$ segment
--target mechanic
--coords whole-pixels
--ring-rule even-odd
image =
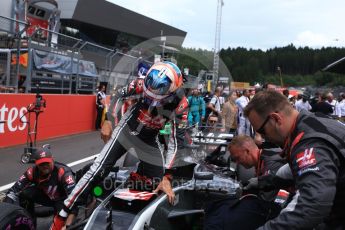
[[[259,149],[251,137],[243,135],[239,135],[232,139],[228,147],[232,161],[242,165],[247,169],[255,167],[256,177],[250,179],[248,185],[244,188],[246,195],[243,195],[239,200],[231,199],[213,203],[207,208],[204,229],[225,229],[229,226],[236,226],[236,229],[245,229],[243,230],[255,229],[263,225],[266,221],[275,217],[278,215],[282,205],[274,202],[277,196],[278,190],[267,191],[250,189],[260,187],[261,179],[262,178],[269,174],[274,175],[278,170],[282,166],[287,162],[279,155],[279,150],[278,152],[271,149]]]
[[[267,222],[261,229],[311,229],[315,228],[322,229],[343,229],[345,225],[345,213],[343,209],[345,205],[345,178],[344,174],[345,138],[345,126],[338,121],[319,115],[315,115],[307,111],[297,111],[289,104],[284,96],[278,92],[274,91],[262,91],[255,95],[246,107],[244,111],[256,131],[269,141],[278,145],[282,148],[290,166],[295,184],[296,193],[290,203],[281,212],[277,217]]]
[[[12,187],[8,191],[4,200],[6,202],[20,205],[28,211],[35,221],[35,202],[44,206],[54,207],[55,215],[63,206],[63,202],[74,188],[75,186],[75,179],[72,170],[67,166],[61,163],[54,161],[50,150],[48,147],[38,148],[33,155],[36,164],[32,167],[29,167],[26,171]],[[72,222],[74,216],[72,214],[67,221],[68,224]]]
[[[170,62],[163,62],[161,63],[155,63],[149,70],[144,79],[137,78],[119,92],[117,96],[127,100],[131,97],[138,100],[123,116],[113,132],[110,139],[106,144],[99,155],[94,162],[89,171],[85,173],[64,203],[65,207],[54,220],[52,225],[52,229],[61,229],[67,216],[69,211],[73,208],[83,194],[89,192],[93,184],[97,183],[107,176],[111,168],[120,157],[127,152],[129,148],[134,147],[140,160],[137,173],[143,177],[148,178],[162,178],[155,191],[160,190],[167,194],[170,203],[173,203],[175,196],[171,186],[172,175],[167,173],[164,168],[165,162],[163,154],[163,150],[158,140],[158,136],[159,130],[163,128],[166,122],[176,119],[176,116],[185,113],[188,107],[187,100],[181,87],[183,83],[183,77],[178,67],[174,64]],[[114,101],[118,101],[115,96]]]

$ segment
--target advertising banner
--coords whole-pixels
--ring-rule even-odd
[[[47,103],[45,110],[39,115],[38,126],[37,139],[40,140],[90,131],[94,129],[96,111],[95,106],[95,95],[53,95],[49,94],[43,96]],[[35,103],[35,94],[0,94],[0,121],[5,121],[4,123],[0,123],[0,148],[26,143],[29,117],[27,111],[27,106],[31,103]],[[31,113],[31,126],[33,127],[35,121],[35,117],[34,113]]]
[[[71,57],[61,55],[57,54],[34,50],[33,54],[35,66],[38,69],[43,69],[59,73],[66,74],[77,74],[85,76],[96,77],[98,76],[97,70],[94,62],[82,60],[73,59],[73,63]]]
[[[48,35],[47,29],[49,24],[47,20],[42,19],[34,17],[28,16],[27,17],[27,22],[29,25],[29,26],[26,31],[26,36],[32,36],[34,32],[35,32],[38,27],[44,29],[46,30],[42,30],[42,33],[40,38],[43,39],[47,39]]]

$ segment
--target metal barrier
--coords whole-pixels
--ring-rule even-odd
[[[24,22],[1,16],[0,17],[0,86],[14,92],[18,92],[18,86],[23,86],[26,92],[34,92],[38,83],[42,92],[65,93],[95,93],[97,81],[108,82],[109,90],[111,91],[118,87],[126,84],[132,79],[137,77],[137,66],[140,61],[151,62],[143,60],[140,56],[140,52],[123,53],[118,50],[85,41],[63,34],[37,27],[30,36],[24,36],[28,24]],[[46,68],[38,69],[34,59],[38,57],[49,59],[49,57],[64,60],[64,71],[53,71]],[[80,70],[80,65],[86,62],[92,62],[96,65],[98,74],[91,76]],[[20,59],[26,60],[25,67]],[[23,53],[27,56],[22,57]],[[15,57],[16,61],[12,61]]]
[[[17,20],[12,19],[4,16],[0,16],[0,31],[4,32],[0,35],[0,47],[5,47],[5,49],[0,49],[0,82],[0,86],[2,86],[4,92],[12,92],[17,91],[18,79],[19,72],[20,68],[19,64],[17,64],[15,69],[11,68],[12,52],[12,48],[16,47],[15,51],[16,55],[15,54],[16,63],[19,63],[20,52],[21,48],[22,35],[29,25],[25,22]]]

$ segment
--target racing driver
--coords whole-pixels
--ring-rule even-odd
[[[172,175],[167,173],[164,166],[167,165],[163,152],[163,148],[158,139],[159,130],[161,130],[168,121],[174,120],[186,112],[188,107],[188,103],[182,88],[183,78],[181,71],[174,63],[168,62],[160,62],[154,64],[148,71],[145,78],[138,78],[134,80],[127,86],[120,90],[113,100],[116,101],[119,97],[124,100],[135,99],[137,102],[127,110],[112,133],[111,138],[105,145],[91,167],[78,182],[75,188],[64,202],[64,208],[54,218],[51,229],[61,229],[65,225],[65,220],[70,212],[79,201],[84,194],[88,193],[94,184],[102,180],[109,172],[112,167],[121,156],[126,153],[129,148],[134,147],[140,161],[137,172],[141,176],[147,178],[162,178],[157,187],[156,191],[160,190],[167,194],[170,203],[173,203],[174,195],[171,185]]]

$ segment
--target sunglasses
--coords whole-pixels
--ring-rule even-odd
[[[261,133],[259,134],[265,135],[265,128],[264,130],[265,126],[271,117],[272,116],[268,115],[263,123],[260,127],[260,128],[255,131],[259,133]]]

